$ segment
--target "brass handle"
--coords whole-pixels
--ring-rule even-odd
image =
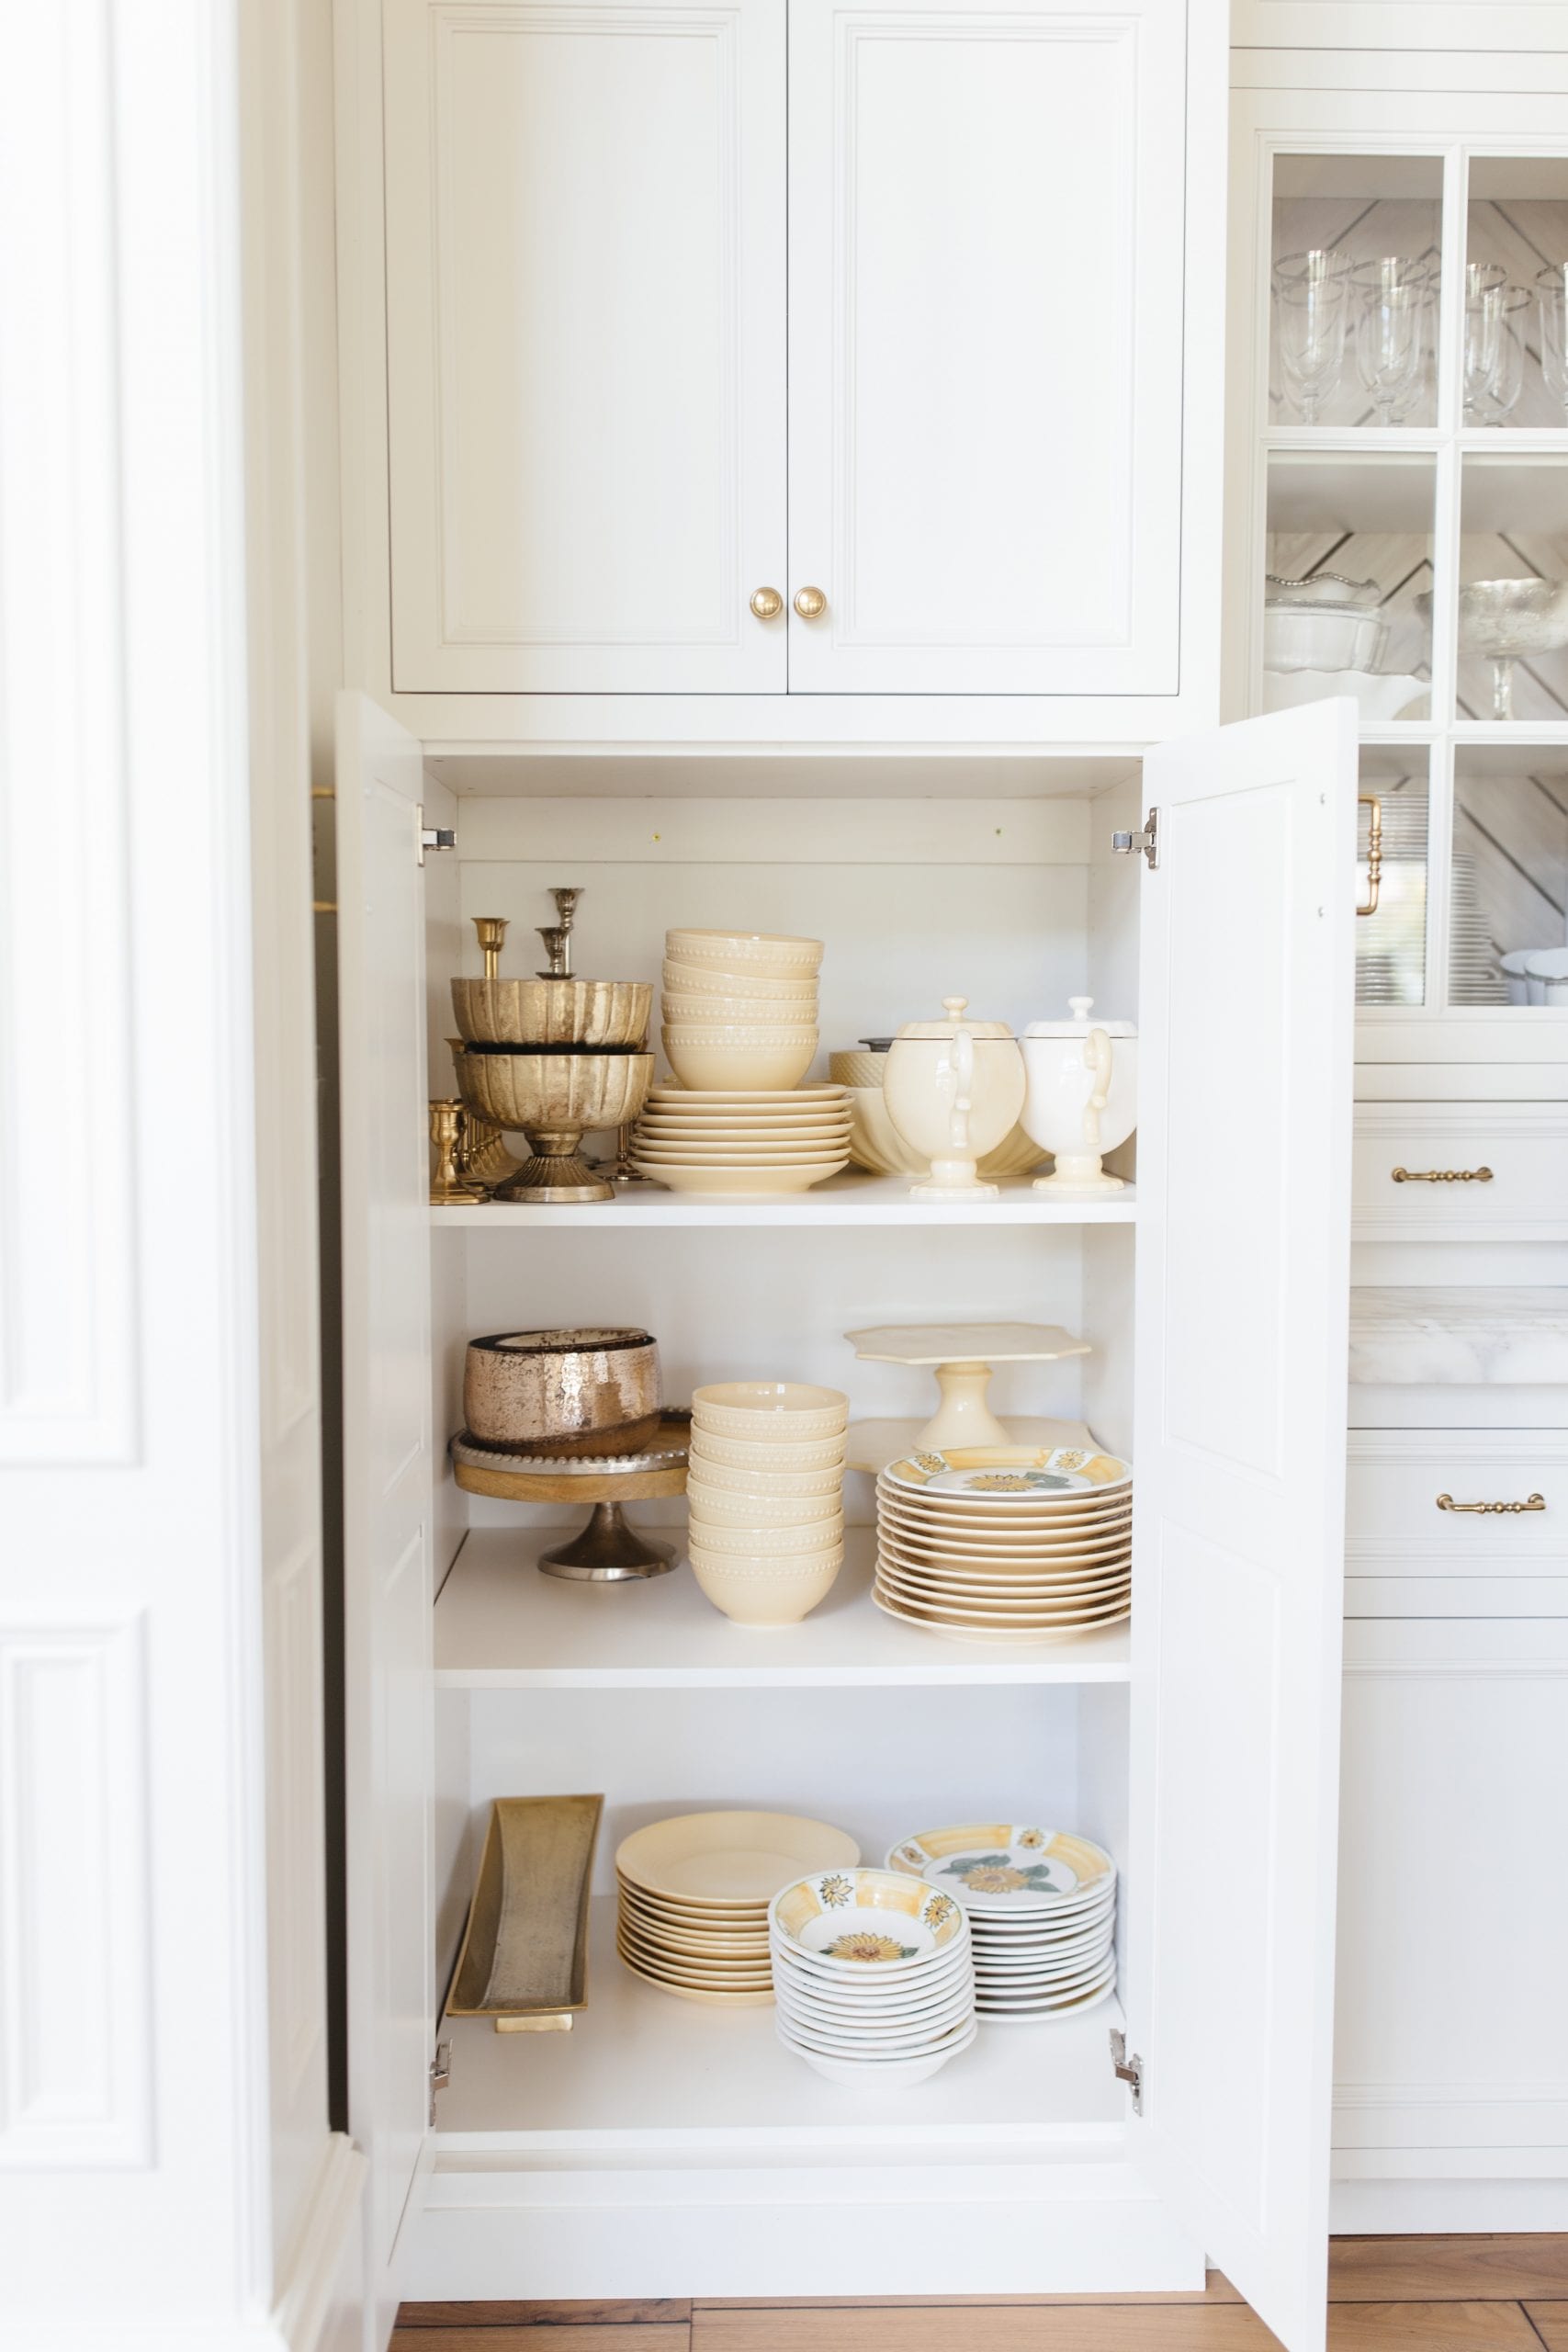
[[[1483,1166],[1473,1170],[1435,1170],[1424,1171],[1408,1171],[1401,1165],[1391,1171],[1392,1180],[1397,1183],[1417,1182],[1450,1183],[1494,1181],[1494,1173],[1489,1167]]]
[[[825,593],[817,587],[807,585],[798,590],[794,598],[794,609],[800,618],[808,622],[817,618],[826,611],[828,601]]]
[[[784,610],[784,597],[778,590],[771,586],[762,586],[754,591],[750,599],[750,610],[761,621],[768,621],[776,618]]]
[[[1382,817],[1380,798],[1376,795],[1365,794],[1358,796],[1358,807],[1367,807],[1371,813],[1369,817],[1367,874],[1368,895],[1364,903],[1359,901],[1356,908],[1358,917],[1371,916],[1378,911],[1382,856]]]
[[[1457,1502],[1447,1493],[1439,1494],[1436,1500],[1439,1510],[1462,1513],[1499,1515],[1542,1511],[1546,1509],[1543,1497],[1539,1492],[1531,1494],[1525,1501]]]

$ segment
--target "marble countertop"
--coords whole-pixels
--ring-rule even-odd
[[[1350,1306],[1349,1379],[1363,1385],[1568,1385],[1568,1287],[1352,1287]]]

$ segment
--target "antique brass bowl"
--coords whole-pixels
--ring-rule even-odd
[[[654,992],[649,983],[569,978],[503,978],[494,976],[479,978],[455,978],[451,983],[455,1016],[460,1035],[469,1043],[549,1046],[579,1046],[590,1049],[639,1047],[647,1038]]]
[[[638,1052],[488,1051],[472,1044],[453,1057],[461,1098],[468,1110],[495,1127],[524,1133],[532,1155],[495,1192],[497,1200],[557,1204],[613,1199],[615,1188],[580,1157],[583,1133],[622,1126],[635,1119],[643,1108],[654,1071],[655,1056]]]

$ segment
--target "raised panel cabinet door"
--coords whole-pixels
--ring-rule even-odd
[[[978,0],[790,0],[790,591],[820,590],[826,609],[789,622],[791,692],[1169,695],[1177,691],[1181,474],[1186,7],[1178,0],[1090,0],[1004,8]]]
[[[1127,1888],[1129,2040],[1145,2065],[1141,2113],[1130,2118],[1133,2151],[1155,2187],[1292,2352],[1318,2352],[1325,2340],[1348,1291],[1356,736],[1354,705],[1341,699],[1170,742],[1147,755],[1145,791],[1157,813],[1157,867],[1141,876],[1141,1026],[1134,1385],[1138,1487],[1133,1626],[1131,1849]]]
[[[344,1736],[350,2130],[369,2161],[366,2278],[379,2344],[386,2341],[398,2301],[398,2238],[425,2149],[434,2030],[432,1806],[433,1458],[423,877],[418,858],[423,760],[416,741],[367,697],[344,693],[338,700],[336,794],[338,879],[343,1372]]]
[[[394,686],[401,691],[783,693],[788,645],[783,613],[758,618],[750,598],[785,586],[784,0],[388,0],[385,55],[388,355]]]

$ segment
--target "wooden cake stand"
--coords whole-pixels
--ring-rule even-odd
[[[651,1445],[628,1457],[526,1458],[478,1445],[463,1430],[450,1441],[449,1450],[458,1487],[498,1499],[532,1505],[564,1502],[591,1504],[590,1517],[579,1533],[536,1556],[541,1572],[566,1579],[599,1582],[641,1580],[668,1572],[676,1562],[676,1547],[641,1536],[624,1518],[625,1504],[682,1495],[686,1487],[689,1420],[667,1417]]]

